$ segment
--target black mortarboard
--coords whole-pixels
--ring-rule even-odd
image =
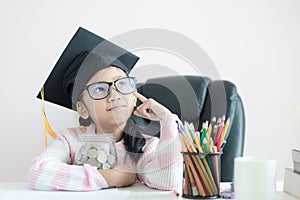
[[[44,85],[44,96],[45,100],[70,109],[76,110],[75,104],[86,84],[95,73],[100,70],[112,65],[120,68],[127,73],[129,73],[138,60],[139,58],[133,54],[109,41],[102,38],[80,27],[75,34],[60,57],[46,81]],[[41,91],[36,98],[41,98]]]

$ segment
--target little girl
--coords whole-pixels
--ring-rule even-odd
[[[182,158],[180,154],[180,143],[178,137],[178,117],[153,99],[148,99],[136,91],[135,78],[128,75],[128,74],[139,58],[116,45],[80,27],[65,50],[45,83],[45,100],[52,102],[70,109],[76,110],[80,117],[80,127],[69,128],[57,134],[55,140],[38,156],[34,158],[29,175],[29,188],[37,190],[55,190],[88,191],[111,187],[123,187],[137,182],[143,183],[152,188],[163,190],[180,190],[182,182]],[[112,169],[102,170],[88,164],[80,165],[75,165],[74,160],[79,142],[80,134],[104,134],[106,133],[114,133],[116,141],[117,157],[117,166]],[[132,118],[132,114],[150,120],[160,121],[160,138],[150,136],[141,128],[137,126]],[[137,100],[141,100],[141,105],[135,107]]]

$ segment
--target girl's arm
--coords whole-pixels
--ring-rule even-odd
[[[106,180],[110,188],[111,187],[123,187],[128,186],[132,184],[136,181],[136,173],[134,172],[130,172],[133,170],[127,168],[126,166],[117,166],[113,169],[105,170],[99,170],[99,171]]]
[[[179,139],[178,130],[178,126],[176,122],[178,119],[177,115],[173,114],[163,116],[160,122],[161,128],[160,137],[159,141],[155,138],[152,139],[150,143],[148,143],[144,150],[144,154],[141,158],[138,163],[138,171],[143,172],[138,174],[140,179],[141,179],[150,187],[163,190],[181,190],[182,186],[183,170],[183,159],[181,153],[181,144]]]
[[[59,134],[57,139],[38,156],[34,158],[33,162],[30,169],[28,180],[29,188],[37,190],[60,190],[81,191],[98,190],[109,186],[104,177],[100,174],[96,168],[87,164],[83,166],[72,165],[72,152],[77,143],[77,139],[68,131],[63,134]]]

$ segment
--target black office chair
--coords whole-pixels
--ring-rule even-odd
[[[230,117],[231,122],[228,131],[228,137],[225,144],[221,158],[221,182],[233,182],[234,162],[235,157],[243,156],[245,127],[245,118],[243,105],[240,97],[234,84],[228,81],[218,80],[212,81],[209,77],[193,76],[170,76],[168,77],[163,77],[150,79],[143,83],[138,83],[138,91],[146,97],[154,99],[166,107],[172,112],[178,115],[181,120],[191,122],[200,130],[203,122],[207,120],[210,121],[213,116],[220,117],[225,114],[226,118]],[[155,122],[140,118],[134,117],[135,122],[146,130],[151,135],[159,137],[159,122]]]

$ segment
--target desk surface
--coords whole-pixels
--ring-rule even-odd
[[[58,200],[62,199],[63,200],[67,199],[78,200],[88,199],[91,200],[109,199],[128,200],[141,200],[139,199],[148,200],[153,200],[157,199],[162,200],[168,200],[172,199],[183,200],[187,198],[177,197],[172,192],[168,191],[160,191],[152,189],[140,184],[133,185],[129,187],[116,189],[118,188],[100,190],[91,192],[61,192],[41,191],[37,191],[29,190],[26,183],[0,183],[0,200],[12,200],[10,199],[18,200],[23,200],[27,199],[34,200],[54,200],[52,199]],[[277,189],[276,196],[276,200],[297,200],[297,199],[283,192],[282,191],[282,183]]]

